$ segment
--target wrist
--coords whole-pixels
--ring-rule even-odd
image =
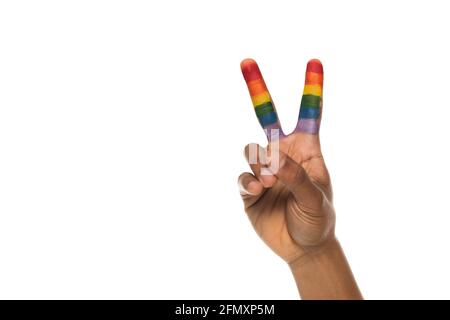
[[[303,267],[308,264],[315,263],[320,260],[321,257],[330,256],[334,255],[335,253],[340,251],[341,249],[339,242],[334,235],[320,244],[316,246],[304,247],[304,253],[298,257],[288,262],[289,268],[293,271]]]
[[[327,240],[319,246],[311,248],[306,248],[306,253],[289,264],[295,280],[299,289],[300,296],[304,299],[363,299],[359,290],[343,251],[337,239],[334,237]]]

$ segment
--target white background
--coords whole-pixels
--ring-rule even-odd
[[[323,150],[333,181],[338,219],[337,232],[365,298],[450,298],[450,206],[448,200],[450,115],[449,80],[450,70],[448,36],[450,22],[445,1],[366,2],[358,1],[260,1],[202,1],[5,1],[0,4],[0,298],[299,298],[289,268],[262,243],[253,231],[242,208],[236,184],[237,175],[248,168],[241,152],[247,142],[266,142],[257,121],[238,65],[243,58],[252,57],[258,60],[286,131],[294,129],[302,91],[306,61],[320,57],[325,67],[324,111],[321,131]]]

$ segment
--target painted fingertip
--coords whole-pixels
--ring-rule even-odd
[[[321,61],[317,59],[312,59],[308,62],[306,72],[312,72],[316,73],[323,74],[323,67]]]
[[[244,78],[247,83],[251,81],[258,80],[262,78],[262,76],[259,68],[255,60],[248,58],[249,59],[244,59],[241,63],[241,68]]]
[[[245,70],[243,69],[254,64],[256,64],[256,61],[254,59],[250,58],[247,58],[242,60],[240,65],[242,70]]]

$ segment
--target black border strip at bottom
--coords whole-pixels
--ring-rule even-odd
[[[428,318],[434,313],[448,316],[448,301],[305,301],[283,300],[88,300],[30,301],[9,301],[0,301],[1,314],[4,315],[8,312],[16,317],[29,316],[47,319],[58,319],[75,318],[79,319],[111,317],[129,319],[255,319],[305,319],[309,316],[319,317],[324,316],[342,317],[355,316],[359,318],[373,317],[383,319],[390,316],[404,316],[410,313],[416,316]]]

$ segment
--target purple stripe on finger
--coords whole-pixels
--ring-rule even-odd
[[[320,124],[318,119],[304,119],[300,118],[297,125],[296,130],[297,132],[301,132],[311,134],[317,134],[319,130],[319,124]]]

